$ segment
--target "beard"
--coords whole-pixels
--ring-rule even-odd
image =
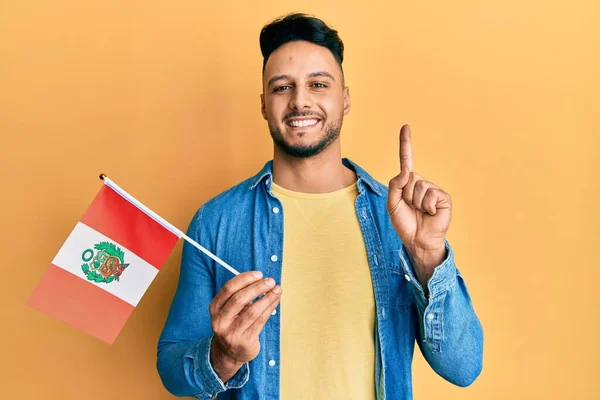
[[[285,153],[290,156],[296,158],[307,158],[312,157],[320,153],[339,137],[341,130],[343,120],[343,116],[340,116],[340,118],[331,122],[324,126],[321,132],[324,133],[316,143],[302,146],[294,146],[287,142],[280,129],[269,122],[268,125],[271,136],[276,145]]]

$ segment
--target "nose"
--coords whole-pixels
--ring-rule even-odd
[[[300,111],[304,109],[309,109],[313,104],[312,100],[311,95],[307,89],[301,86],[299,86],[294,89],[292,96],[291,96],[289,105],[290,109]]]

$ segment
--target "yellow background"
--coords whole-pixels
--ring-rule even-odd
[[[262,68],[257,36],[264,22],[289,11],[314,12],[339,30],[346,47],[345,73],[354,104],[342,131],[343,154],[352,158],[385,183],[398,172],[397,133],[403,122],[412,124],[416,170],[452,194],[455,212],[450,237],[485,331],[484,371],[477,382],[463,390],[438,378],[417,352],[414,364],[414,390],[416,399],[600,399],[599,352],[600,211],[599,147],[600,29],[599,1],[476,1],[456,2],[402,1],[300,2],[265,1],[256,3],[188,0],[122,2],[117,0],[55,1],[1,0],[0,5],[0,60],[1,304],[0,399],[170,399],[155,370],[155,346],[176,286],[182,244],[173,253],[112,347],[24,305],[48,265],[100,187],[97,176],[101,171],[178,227],[185,229],[195,210],[209,198],[255,173],[272,156],[271,140],[259,110]]]

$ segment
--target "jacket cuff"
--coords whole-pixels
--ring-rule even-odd
[[[406,274],[411,282],[416,293],[418,314],[422,329],[422,341],[430,346],[433,352],[440,352],[442,343],[444,328],[444,301],[447,293],[455,284],[457,280],[457,269],[454,262],[454,254],[452,249],[446,240],[445,245],[447,253],[445,260],[438,266],[434,269],[434,273],[428,281],[429,299],[425,298],[425,293],[414,272],[413,267],[410,263],[407,250],[403,247],[400,253],[400,257],[401,263]]]
[[[238,370],[234,376],[225,383],[220,379],[210,362],[210,351],[211,345],[214,335],[201,340],[194,346],[190,350],[188,355],[194,360],[195,369],[198,373],[203,381],[205,390],[201,393],[199,393],[194,397],[205,399],[214,399],[220,393],[226,390],[240,388],[245,385],[249,378],[249,366],[247,362]]]
[[[429,280],[427,285],[429,293],[430,300],[436,297],[437,295],[451,287],[456,282],[456,268],[454,260],[454,253],[448,241],[445,239],[446,257],[442,263],[435,268],[433,274]],[[414,268],[411,263],[406,247],[402,245],[399,256],[403,270],[416,292],[420,305],[426,306],[429,301],[425,296],[424,290],[415,273]]]

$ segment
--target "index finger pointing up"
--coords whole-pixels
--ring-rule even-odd
[[[400,164],[401,170],[408,169],[409,171],[413,171],[413,159],[411,143],[411,133],[409,125],[403,125],[400,131],[399,146],[400,146],[399,150]]]

